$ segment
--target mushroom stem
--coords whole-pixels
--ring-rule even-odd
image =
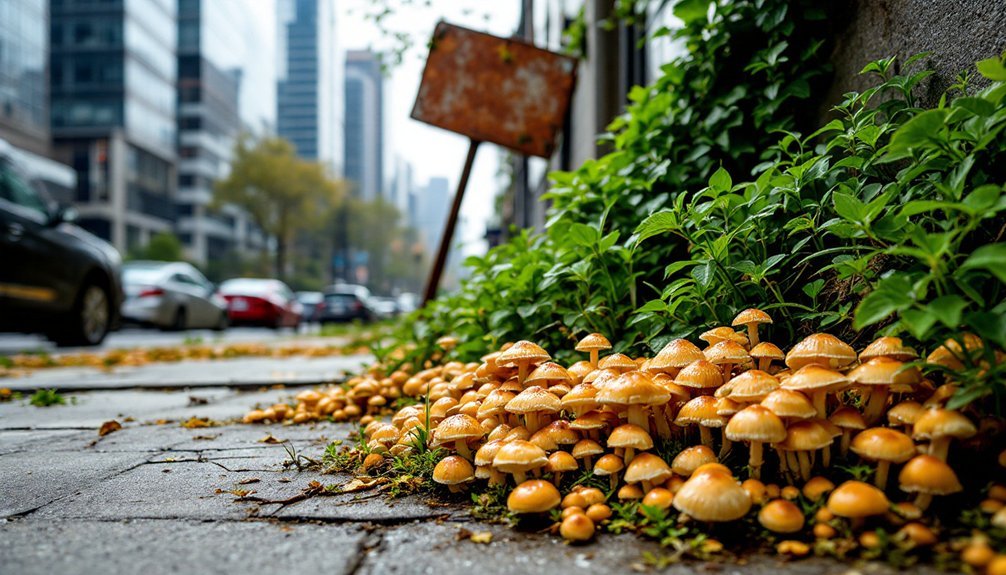
[[[888,461],[880,460],[878,462],[875,477],[875,485],[883,491],[886,487],[890,464]]]
[[[723,432],[722,438],[721,449],[719,453],[719,459],[721,460],[725,458],[731,450],[732,444],[731,440]]]
[[[635,455],[634,448],[630,447],[625,447],[623,455],[623,461],[627,466],[629,462],[631,462]]]
[[[732,371],[733,364],[729,363],[722,364],[723,381],[726,382],[730,380]]]
[[[778,458],[780,467],[780,474],[786,474],[790,471],[788,467],[785,453],[778,447],[774,448]]]
[[[455,440],[455,448],[459,455],[468,460],[472,460],[472,455],[471,451],[468,446],[466,440],[462,439]]]
[[[645,409],[642,405],[634,404],[629,404],[627,412],[627,417],[628,423],[633,424],[649,432],[649,426],[648,417]]]
[[[822,467],[826,468],[830,467],[831,459],[831,453],[832,449],[830,444],[822,449]]]
[[[529,433],[532,434],[539,430],[539,420],[538,416],[536,412],[529,412],[524,414],[526,427]]]
[[[598,365],[598,360],[599,350],[593,349],[589,351],[590,356],[589,361],[590,365],[596,370]]]
[[[518,416],[513,413],[508,413],[508,418],[510,427],[513,428],[520,426],[520,422]]]
[[[802,450],[797,452],[800,469],[801,478],[805,482],[809,480],[811,473],[811,465],[809,456],[807,451]]]
[[[795,481],[799,477],[800,469],[800,464],[797,455],[795,451],[787,451],[786,454],[787,460],[787,464],[792,474],[792,479]]]
[[[653,420],[658,436],[663,439],[669,439],[672,434],[670,426],[662,411],[658,410],[657,408],[653,408]]]
[[[490,475],[488,483],[491,486],[505,484],[505,475],[497,469],[493,467],[490,467]]]
[[[523,387],[526,378],[528,374],[529,368],[529,363],[525,361],[518,361],[518,383]]]
[[[760,472],[763,461],[763,442],[753,441],[750,445],[749,464],[751,477],[755,479],[760,479]]]
[[[872,424],[878,420],[882,414],[887,402],[888,394],[888,386],[879,385],[873,387],[870,392],[869,398],[864,413],[864,418],[867,422]]]
[[[939,437],[931,440],[930,449],[930,455],[944,462],[946,462],[948,454],[951,437]]]
[[[927,493],[919,493],[915,501],[915,505],[921,510],[925,511],[931,503],[932,499],[932,495]]]
[[[527,477],[526,472],[522,471],[516,471],[512,473],[515,481],[519,485],[526,481]]]
[[[609,476],[610,488],[613,493],[618,485],[618,477],[617,473],[611,473]]]
[[[759,344],[758,331],[758,324],[752,323],[747,325],[748,336],[749,342],[749,350]]]
[[[849,449],[851,441],[851,429],[842,429],[842,436],[840,444],[840,453],[843,458],[847,456]]]
[[[587,455],[583,458],[584,460],[584,466],[587,471],[592,471],[592,456],[588,455]]]
[[[817,412],[818,417],[822,419],[826,419],[826,400],[827,392],[822,390],[820,390],[811,392],[811,397],[813,405]]]
[[[642,489],[644,493],[644,494],[649,492],[649,491],[653,489],[653,486],[652,481],[647,480],[643,480],[642,483]]]
[[[460,486],[455,484],[450,484],[452,485],[448,485],[448,488],[451,493],[458,493],[462,492],[462,490]]]
[[[712,448],[713,444],[712,436],[710,428],[699,424],[700,435],[701,439],[701,443],[707,447]]]
[[[762,371],[768,372],[771,362],[771,358],[763,357],[758,359],[758,369]]]
[[[553,481],[554,485],[558,488],[560,485],[562,477],[562,472],[560,471],[556,471],[553,475]]]

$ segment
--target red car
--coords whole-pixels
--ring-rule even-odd
[[[272,279],[255,279],[244,278],[228,280],[222,283],[218,290],[227,302],[230,325],[254,325],[271,327],[277,329],[284,327],[299,327],[302,314],[302,306],[297,300],[293,291],[281,281]]]

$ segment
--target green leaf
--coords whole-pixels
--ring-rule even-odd
[[[979,73],[990,80],[1006,82],[1006,68],[1000,58],[995,58],[995,57],[977,62],[976,66]]]
[[[703,264],[699,265],[692,270],[692,276],[703,289],[707,288],[711,285],[714,275],[714,264],[712,260],[708,260]]]
[[[952,107],[966,110],[977,116],[986,117],[993,115],[995,112],[995,106],[990,102],[982,98],[976,97],[960,97],[953,101]]]
[[[665,269],[664,277],[668,278],[676,272],[689,266],[696,265],[699,263],[691,260],[681,260],[668,265]]]
[[[988,271],[997,277],[1001,282],[1006,283],[1006,243],[997,243],[982,246],[977,249],[965,260],[961,266],[961,270],[982,269]]]
[[[730,175],[724,168],[720,167],[709,179],[709,185],[710,187],[719,191],[729,191],[732,187],[732,180]]]
[[[634,232],[634,240],[631,245],[638,245],[649,238],[676,229],[680,228],[680,222],[677,213],[669,210],[665,210],[651,214],[637,226]]]
[[[819,279],[812,282],[807,283],[802,287],[802,291],[810,298],[816,298],[823,288],[825,284],[825,280]]]
[[[594,228],[588,225],[581,223],[573,223],[570,227],[568,231],[570,239],[579,245],[586,247],[594,245],[598,241],[599,232]]]
[[[865,223],[866,209],[866,205],[862,202],[850,194],[838,192],[835,192],[832,197],[836,212],[844,219],[852,222],[861,224]]]
[[[982,312],[968,314],[965,318],[965,324],[978,335],[986,341],[990,342],[1001,348],[1006,347],[1006,315],[1002,314]]]
[[[966,206],[971,209],[972,213],[978,214],[992,208],[1003,194],[1002,190],[999,186],[993,185],[985,185],[976,189],[966,196],[962,203]]]
[[[919,114],[904,124],[894,134],[888,147],[888,155],[895,155],[910,152],[910,150],[930,145],[934,140],[938,140],[939,136],[945,125],[946,109],[932,109]]]
[[[901,322],[916,339],[924,340],[929,331],[938,319],[927,309],[922,310],[914,309],[904,310],[901,314]]]
[[[673,14],[680,19],[687,25],[697,20],[706,18],[708,11],[710,0],[681,0],[673,7]]]
[[[962,313],[969,303],[958,295],[946,295],[936,299],[929,303],[926,307],[929,312],[942,323],[949,328],[956,328],[960,325]]]

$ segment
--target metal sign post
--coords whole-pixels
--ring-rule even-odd
[[[471,143],[434,264],[427,282],[423,305],[435,297],[448,253],[478,145],[482,142],[494,143],[523,154],[547,158],[553,153],[555,140],[563,124],[575,81],[576,60],[544,50],[522,41],[497,37],[441,22],[435,29],[416,102],[412,112],[413,118],[469,137]]]

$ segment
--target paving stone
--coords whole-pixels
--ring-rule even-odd
[[[391,523],[419,519],[443,518],[448,519],[466,516],[468,511],[454,505],[445,505],[417,496],[412,496],[389,499],[382,492],[364,492],[341,494],[332,496],[316,497],[282,509],[275,512],[275,516],[287,520],[304,520],[345,521]],[[344,476],[334,482],[331,476],[324,476],[330,478],[322,481],[327,484],[342,484],[350,478]]]
[[[58,500],[86,490],[108,478],[145,462],[146,454],[126,452],[118,453],[92,453],[85,457],[69,455],[65,453],[39,449],[0,456],[0,518],[25,513]]]
[[[0,570],[6,573],[49,575],[55,573],[141,573],[151,575],[186,573],[211,574],[249,573],[287,575],[292,572],[314,572],[336,575],[350,572],[367,533],[355,526],[302,524],[292,525],[260,521],[203,523],[186,521],[56,522],[19,521],[0,525]]]
[[[17,452],[42,449],[55,450],[79,450],[83,448],[91,441],[96,438],[96,433],[80,430],[29,429],[23,430],[6,430],[0,429],[0,455]]]

